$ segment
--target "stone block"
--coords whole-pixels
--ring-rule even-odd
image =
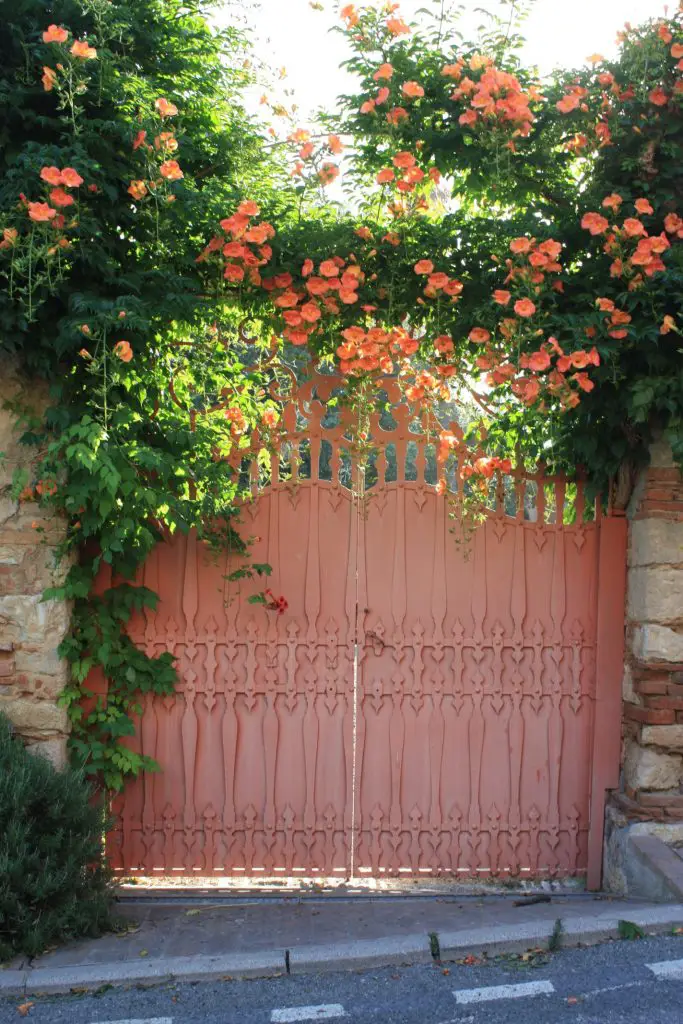
[[[653,442],[650,447],[650,466],[655,469],[662,468],[670,468],[676,465],[670,445],[664,439],[660,439]]]
[[[13,545],[0,545],[0,567],[11,566],[16,566],[20,565],[24,554],[24,548]]]
[[[641,740],[644,745],[650,745],[665,748],[671,750],[683,750],[683,724],[678,724],[660,725],[649,725],[643,726],[641,734]]]
[[[622,680],[622,699],[626,702],[633,704],[638,704],[642,703],[641,699],[634,686],[634,681],[632,668],[629,664],[625,664]],[[662,692],[667,692],[665,688]]]
[[[35,677],[56,677],[62,681],[62,687],[66,681],[66,663],[59,657],[56,646],[44,645],[20,648],[15,652],[14,661],[16,672]]]
[[[683,634],[663,625],[653,624],[639,626],[634,630],[633,641],[633,652],[636,658],[644,662],[668,662],[678,664],[683,663]]]
[[[68,629],[70,610],[65,602],[51,601],[42,601],[39,593],[29,595],[8,595],[0,596],[0,630],[5,638],[17,645],[21,643],[56,646],[60,643]]]
[[[32,680],[30,688],[28,691],[38,699],[56,701],[64,689],[68,679],[68,672],[65,664],[63,669],[59,675],[43,675]]]
[[[683,778],[683,757],[679,755],[664,753],[649,747],[643,747],[636,743],[630,743],[627,748],[624,764],[624,784],[635,790],[669,790],[678,786]]]
[[[0,651],[0,677],[5,679],[14,675],[15,671],[15,661],[13,652],[9,651]]]
[[[29,743],[25,747],[30,753],[45,757],[59,770],[65,767],[68,759],[67,755],[66,738],[56,737],[50,739]]]
[[[4,525],[13,517],[14,517],[18,509],[18,502],[11,499],[6,495],[0,496],[0,525]]]
[[[671,623],[683,619],[683,570],[667,566],[631,568],[628,574],[628,588],[627,615],[631,621],[641,623]]]
[[[51,702],[32,699],[17,699],[19,700],[0,701],[0,709],[10,720],[19,734],[32,738],[47,734],[61,733],[65,735],[68,731],[68,722],[66,711]]]
[[[60,582],[68,566],[67,564],[57,566],[53,549],[47,544],[35,543],[31,545],[16,546],[13,550],[17,557],[10,563],[0,561],[0,591],[6,595],[13,594],[21,594],[25,595],[40,594],[48,587],[53,586]]]
[[[629,560],[632,567],[647,565],[683,564],[683,523],[661,519],[640,519],[631,523],[630,532]]]

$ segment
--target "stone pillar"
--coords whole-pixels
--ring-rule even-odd
[[[627,660],[624,679],[624,727],[622,808],[630,817],[664,823],[683,822],[683,479],[673,460],[670,448],[661,441],[652,446],[650,466],[641,473],[629,506],[630,522],[626,638]]]
[[[32,483],[37,449],[18,443],[22,430],[17,427],[15,414],[7,407],[7,403],[25,405],[39,415],[47,405],[47,390],[34,381],[23,381],[14,365],[5,363],[0,375],[0,711],[8,717],[28,747],[47,756],[58,766],[65,764],[68,723],[65,711],[57,706],[57,699],[67,680],[67,665],[57,656],[57,648],[68,629],[70,609],[64,602],[40,601],[43,591],[54,584],[64,568],[56,565],[53,551],[64,535],[64,527],[60,520],[45,513],[35,501],[15,501],[10,494],[15,469],[25,467]]]

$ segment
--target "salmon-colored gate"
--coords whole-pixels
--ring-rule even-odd
[[[180,683],[176,698],[146,698],[135,744],[160,763],[163,772],[142,777],[126,791],[108,848],[118,872],[244,875],[421,875],[542,877],[588,874],[589,885],[599,885],[605,789],[617,785],[625,575],[625,524],[623,518],[585,509],[582,485],[518,472],[499,482],[490,517],[465,546],[454,539],[446,500],[434,492],[434,454],[427,438],[412,431],[408,409],[394,408],[392,429],[373,428],[380,454],[365,478],[344,453],[345,422],[328,427],[324,402],[334,381],[316,377],[287,410],[289,473],[274,461],[272,480],[259,491],[254,468],[254,500],[244,507],[243,532],[255,538],[249,558],[273,566],[272,588],[289,602],[282,616],[246,601],[250,588],[225,579],[237,563],[212,560],[192,534],[159,547],[146,564],[143,582],[161,594],[158,610],[133,624],[133,637],[150,652],[172,651],[178,659]]]

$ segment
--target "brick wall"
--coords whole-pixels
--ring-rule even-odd
[[[683,821],[683,480],[674,464],[670,449],[662,442],[653,445],[651,464],[640,476],[629,506],[629,549],[627,615],[627,660],[624,677],[623,753],[623,788],[615,800],[629,818],[663,822]]]
[[[54,584],[60,570],[55,563],[54,550],[63,535],[63,526],[58,520],[46,516],[36,503],[12,501],[10,490],[15,468],[24,466],[32,473],[31,459],[36,455],[35,450],[20,444],[15,415],[6,407],[8,402],[28,403],[36,413],[47,403],[47,393],[35,381],[23,382],[13,365],[4,363],[0,380],[0,711],[9,717],[17,732],[31,748],[43,753],[58,765],[64,763],[66,754],[67,717],[57,705],[57,699],[66,682],[66,666],[57,655],[57,648],[69,626],[69,608],[62,602],[42,602],[41,596],[45,588]]]

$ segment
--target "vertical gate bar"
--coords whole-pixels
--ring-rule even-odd
[[[307,623],[305,657],[307,661],[306,670],[302,671],[301,689],[304,693],[305,711],[302,719],[304,756],[305,796],[303,819],[304,840],[308,850],[312,851],[319,823],[315,803],[315,782],[316,778],[319,723],[316,708],[316,671],[318,663],[318,622],[321,598],[319,521],[320,512],[319,466],[321,445],[319,429],[320,409],[316,408],[310,434],[311,481],[310,488],[309,522],[304,597],[304,606]],[[312,864],[307,864],[308,872],[312,871]]]
[[[200,840],[197,828],[195,794],[195,775],[197,759],[198,727],[197,711],[195,705],[197,674],[195,670],[196,644],[197,639],[196,618],[199,606],[197,532],[192,528],[184,539],[185,560],[181,603],[184,623],[181,639],[188,665],[185,676],[185,705],[181,726],[181,740],[184,775],[184,793],[183,822],[185,853],[184,867],[192,874],[196,864]]]
[[[548,809],[546,822],[547,836],[552,853],[552,864],[547,865],[552,876],[558,869],[558,855],[562,769],[571,770],[562,760],[564,729],[563,706],[562,663],[565,656],[563,631],[567,601],[567,588],[565,554],[565,529],[564,525],[565,483],[563,479],[555,482],[555,522],[550,609],[553,630],[552,634],[550,658],[552,663],[551,680],[551,706],[548,721]]]
[[[350,637],[347,632],[347,644],[351,655],[352,675],[351,706],[351,721],[348,720],[348,709],[344,719],[344,747],[346,766],[346,778],[344,826],[347,834],[348,846],[347,868],[349,881],[354,878],[355,864],[356,768],[358,665],[359,622],[360,617],[358,595],[358,533],[361,528],[362,520],[359,493],[361,486],[361,469],[352,454],[351,467],[351,506],[345,606],[347,625],[347,631],[350,625]],[[346,759],[350,752],[351,757],[350,764]]]
[[[482,815],[481,800],[481,782],[486,724],[486,708],[484,704],[484,691],[485,677],[481,670],[484,657],[485,627],[487,611],[487,565],[486,526],[482,524],[476,531],[474,540],[473,587],[471,598],[471,610],[473,625],[473,641],[471,652],[473,661],[472,680],[472,713],[468,727],[470,770],[469,828],[473,862],[470,863],[471,874],[477,874],[477,867],[490,869],[490,861],[476,865],[476,860],[480,853]]]
[[[599,545],[598,567],[595,701],[589,823],[587,885],[588,889],[599,889],[602,877],[602,853],[606,791],[617,786],[619,781],[621,726],[622,682],[624,661],[624,637],[626,574],[627,523],[625,516],[602,516],[599,525],[598,541]]]
[[[350,864],[350,876],[352,880],[355,872],[357,823],[359,807],[358,748],[359,680],[361,653],[360,646],[364,641],[365,613],[365,595],[361,604],[360,591],[361,549],[364,543],[365,521],[365,466],[358,463],[355,468],[357,492],[356,511],[356,543],[354,553],[355,588],[354,654],[353,677],[352,759],[352,800],[350,849],[351,853]],[[363,554],[363,571],[365,567]]]
[[[509,795],[508,804],[508,832],[511,854],[509,867],[511,875],[518,875],[520,866],[519,854],[522,796],[522,769],[525,735],[524,679],[522,672],[525,645],[524,626],[527,609],[526,533],[523,519],[524,513],[524,502],[523,480],[521,484],[515,529],[512,581],[510,596],[510,615],[513,625],[512,643],[511,702],[512,706],[508,723]]]
[[[446,550],[446,496],[436,495],[433,500],[434,508],[434,538],[431,595],[431,618],[432,632],[430,638],[433,662],[432,667],[431,692],[432,710],[429,728],[430,754],[430,801],[429,824],[433,838],[443,834],[447,824],[444,819],[448,809],[443,806],[442,788],[444,768],[443,761],[445,734],[444,701],[444,626],[447,608]],[[439,874],[438,847],[435,842],[433,849],[432,871]]]

